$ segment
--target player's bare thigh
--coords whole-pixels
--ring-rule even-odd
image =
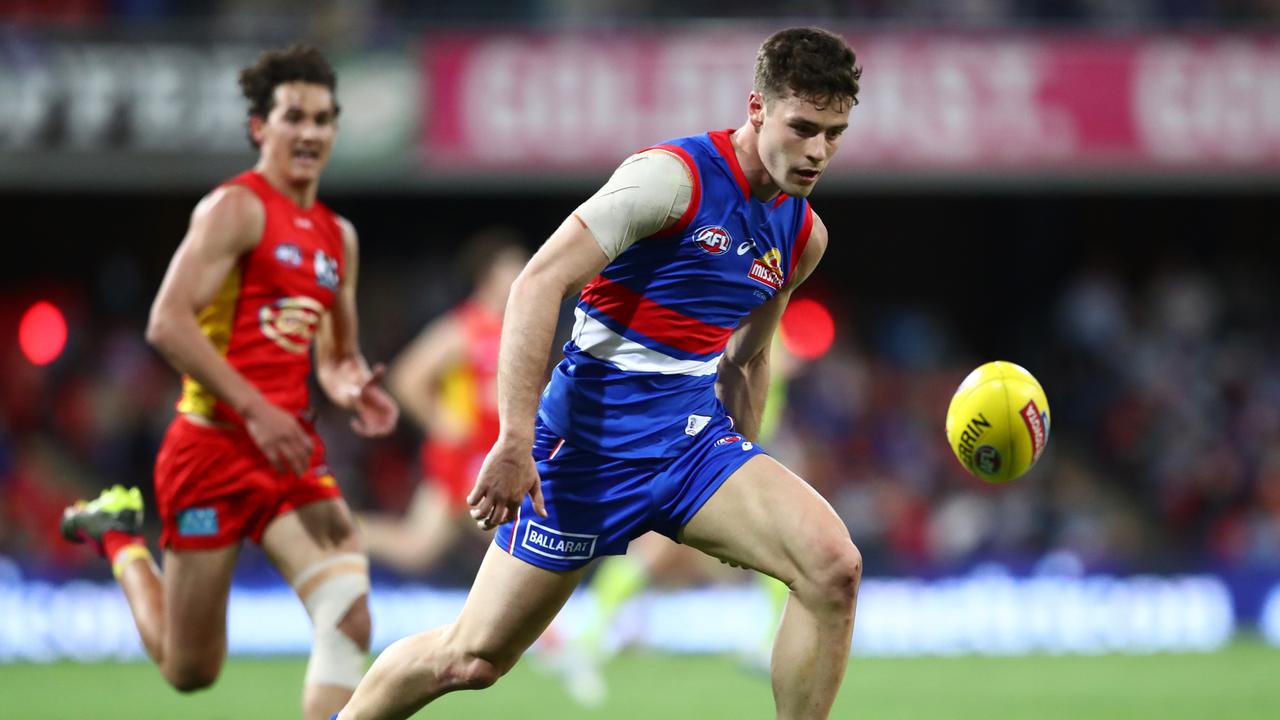
[[[767,455],[757,455],[734,472],[680,532],[679,537],[682,542],[728,562],[764,572],[791,586],[807,569],[820,568],[829,560],[856,553],[846,527],[827,501],[801,478]]]
[[[627,555],[632,557],[644,568],[653,583],[693,583],[732,578],[734,571],[695,549],[677,543],[657,532],[647,532],[634,540],[628,546]]]
[[[164,596],[165,618],[164,651],[162,670],[176,686],[193,688],[206,686],[216,678],[227,653],[226,616],[233,573],[238,553],[238,544],[214,550],[184,551],[166,550],[164,557]]]
[[[337,498],[309,503],[277,517],[268,524],[262,538],[262,546],[286,580],[291,582],[301,573],[317,563],[339,554],[363,553],[363,546],[351,511],[343,498]]]
[[[566,572],[552,571],[536,567],[510,555],[495,545],[491,545],[479,570],[463,609],[455,623],[445,630],[444,640],[449,646],[469,656],[483,659],[507,669],[542,633],[563,606],[583,577],[586,567]]]

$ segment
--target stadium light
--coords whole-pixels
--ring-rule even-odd
[[[24,312],[19,324],[18,335],[19,346],[27,360],[37,366],[47,365],[57,359],[65,348],[67,337],[67,327],[64,316],[60,309],[51,303],[43,300],[33,304]]]
[[[812,299],[805,298],[792,301],[784,312],[781,322],[781,335],[783,343],[787,350],[795,356],[805,360],[814,360],[824,355],[832,346],[835,335],[834,321],[830,312],[822,303]]]

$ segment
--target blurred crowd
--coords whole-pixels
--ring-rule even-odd
[[[405,21],[426,24],[439,22],[494,23],[638,22],[710,18],[802,18],[866,23],[990,27],[1054,26],[1093,27],[1132,26],[1188,26],[1272,22],[1280,17],[1280,0],[969,0],[740,0],[730,3],[706,0],[317,0],[0,0],[0,20],[88,25],[115,23],[147,23],[197,20],[230,29],[267,18],[299,18],[325,28],[358,32]]]
[[[940,305],[884,305],[871,309],[838,283],[840,268],[823,268],[812,289],[832,308],[837,318],[837,342],[827,356],[795,368],[788,383],[786,407],[769,447],[824,493],[847,522],[874,575],[947,573],[993,559],[1026,567],[1057,551],[1069,551],[1092,569],[1133,572],[1280,566],[1280,340],[1272,314],[1276,298],[1263,269],[1244,262],[1226,273],[1190,264],[1157,265],[1137,278],[1101,261],[1066,273],[1059,293],[1026,311],[1036,313],[1004,359],[1021,362],[1041,379],[1052,407],[1053,425],[1047,452],[1029,475],[1007,486],[986,485],[963,472],[947,446],[941,427],[950,396],[964,375],[982,361]],[[59,541],[57,525],[61,507],[113,483],[140,484],[150,492],[151,464],[179,392],[177,377],[143,341],[142,330],[150,291],[127,259],[104,264],[99,281],[47,291],[69,316],[70,341],[61,358],[44,368],[31,365],[12,341],[0,345],[0,551],[45,577],[107,572],[86,550]],[[370,262],[360,278],[363,343],[370,358],[388,359],[427,321],[467,291],[442,281],[438,266]],[[354,507],[400,511],[415,489],[417,432],[405,422],[390,440],[373,442],[357,439],[332,409],[320,416],[332,463]],[[0,294],[0,330],[11,334],[31,295]]]

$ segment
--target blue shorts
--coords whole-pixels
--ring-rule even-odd
[[[601,556],[625,554],[630,540],[652,530],[673,539],[732,473],[763,450],[734,431],[731,419],[723,415],[712,419],[680,455],[670,458],[646,459],[621,459],[593,453],[570,445],[539,421],[536,426],[533,450],[548,517],[542,518],[533,511],[530,498],[526,497],[514,522],[498,527],[494,542],[507,552],[537,567],[559,571],[576,569]]]

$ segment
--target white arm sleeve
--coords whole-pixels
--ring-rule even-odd
[[[654,234],[682,217],[691,202],[693,183],[689,170],[681,159],[663,150],[648,150],[631,156],[624,161],[600,190],[576,209],[575,214],[592,233],[596,241],[611,261],[638,239]]]

